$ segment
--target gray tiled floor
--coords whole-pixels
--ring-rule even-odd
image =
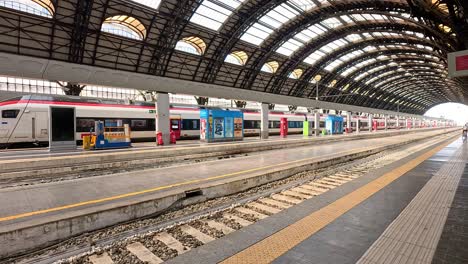
[[[414,263],[427,264],[431,263],[438,243],[448,215],[449,209],[454,197],[454,191],[457,187],[464,171],[468,154],[468,148],[457,143],[459,148],[448,162],[444,162],[442,167],[421,190],[411,202],[374,243],[358,262],[360,264],[389,263]]]

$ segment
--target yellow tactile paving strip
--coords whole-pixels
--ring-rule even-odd
[[[452,142],[451,140],[449,143],[443,144],[421,155],[407,163],[401,166],[345,196],[339,199],[327,206],[307,216],[302,219],[257,243],[232,256],[221,262],[223,264],[253,263],[257,264],[266,263],[270,263],[335,220],[348,211],[408,172],[441,150]]]

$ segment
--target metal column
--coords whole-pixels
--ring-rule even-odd
[[[269,107],[268,103],[262,103],[261,106],[261,139],[268,139],[269,135],[269,118],[268,120],[269,112]]]
[[[396,129],[399,129],[400,128],[399,117],[400,116],[396,116]]]
[[[156,131],[162,133],[162,137],[164,144],[169,144],[170,142],[170,109],[169,94],[165,93],[159,93],[159,91],[156,95],[157,100],[156,105],[156,112],[157,110],[156,119]]]
[[[347,126],[348,132],[350,132],[352,127],[351,123],[352,119],[352,113],[348,112],[347,115]]]
[[[384,130],[388,130],[388,117],[386,114],[384,117]]]
[[[360,117],[358,114],[356,121],[356,133],[360,133],[360,126],[359,128],[360,124]]]
[[[372,132],[373,130],[373,116],[374,115],[370,114],[368,116],[368,126],[369,132]]]
[[[320,134],[320,113],[316,112],[314,115],[314,126],[315,136],[319,136]]]

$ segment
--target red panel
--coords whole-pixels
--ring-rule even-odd
[[[460,56],[456,57],[456,71],[459,71],[468,70],[468,55],[463,55],[465,56]]]

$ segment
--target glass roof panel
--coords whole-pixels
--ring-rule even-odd
[[[3,7],[9,8],[28,13],[45,17],[52,18],[54,13],[55,13],[55,9],[53,3],[49,0],[0,0],[0,6]]]
[[[190,20],[191,22],[217,31],[227,19],[245,0],[225,0],[221,1],[211,0],[204,0],[195,12]]]
[[[131,1],[150,7],[156,9],[158,9],[161,2],[161,0],[131,0]]]
[[[241,39],[242,39],[256,45],[259,45],[267,38],[277,29],[289,21],[295,18],[301,14],[317,6],[316,2],[320,3],[328,1],[326,0],[290,0],[285,3],[283,3],[267,13],[267,14],[260,18],[258,22],[251,26],[244,34],[251,33],[251,28],[258,28],[262,26],[269,28],[271,31],[266,35],[262,37],[262,41],[257,40],[253,41],[248,41],[252,39],[242,36]]]

